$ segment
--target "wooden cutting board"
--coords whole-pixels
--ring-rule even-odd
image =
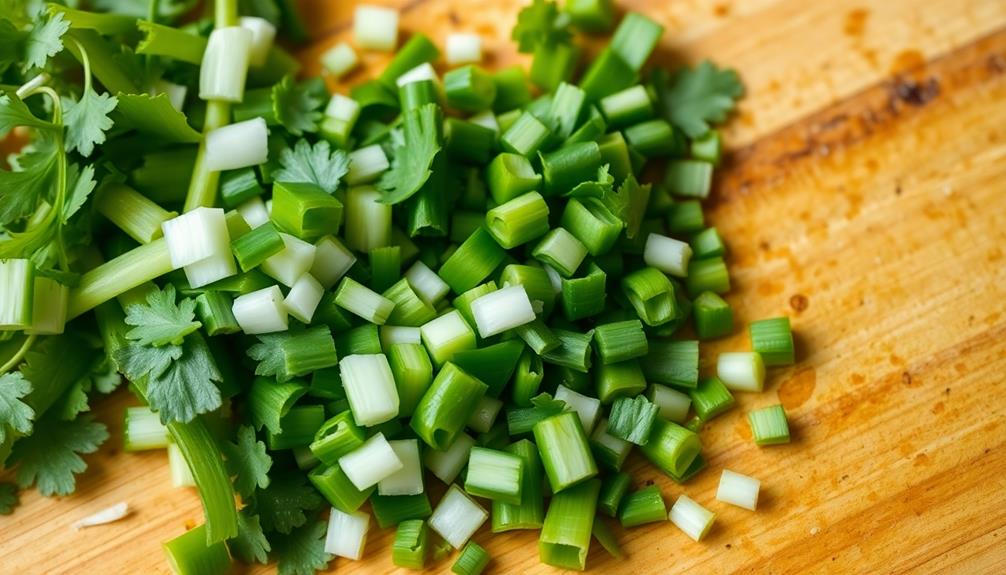
[[[740,323],[784,313],[793,319],[800,362],[792,368],[772,370],[763,395],[741,394],[738,407],[701,431],[710,467],[688,486],[675,485],[635,456],[627,466],[639,484],[657,482],[669,502],[683,492],[719,514],[711,534],[696,544],[667,522],[619,533],[629,560],[613,561],[595,543],[587,562],[593,573],[1006,573],[1006,183],[1006,3],[1001,0],[715,0],[632,0],[620,5],[648,13],[668,28],[656,59],[668,64],[711,58],[739,70],[750,92],[726,130],[731,158],[719,178],[709,217],[728,242],[734,290],[729,297]],[[97,417],[108,424],[114,436],[89,462],[75,495],[55,501],[28,491],[14,516],[0,517],[0,573],[167,573],[159,544],[203,520],[196,493],[171,487],[164,453],[120,453],[122,409],[133,400],[123,391],[96,406]],[[439,42],[451,31],[475,31],[485,38],[491,66],[520,61],[508,37],[521,1],[412,0],[399,3],[404,31],[423,31]],[[301,51],[309,72],[323,49],[351,35],[352,1],[304,1],[315,42]],[[485,529],[475,537],[493,554],[492,572],[541,573],[555,571],[538,563],[535,532],[491,536]],[[761,450],[751,442],[744,412],[781,401],[789,411],[793,444]],[[720,470],[726,467],[762,479],[762,500],[755,514],[714,500]],[[337,573],[391,573],[391,530],[372,531],[364,562],[336,559],[330,566]],[[122,500],[134,509],[127,521],[74,533],[71,522]],[[719,351],[746,349],[746,332],[703,347],[704,365]],[[352,83],[380,69],[383,57],[365,54],[366,70],[349,78]],[[429,571],[447,571],[444,561]]]

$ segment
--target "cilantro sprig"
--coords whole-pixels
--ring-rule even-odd
[[[736,72],[731,69],[721,69],[709,61],[703,61],[695,69],[684,68],[669,76],[661,70],[654,71],[654,84],[663,113],[671,123],[679,127],[691,138],[697,138],[709,131],[711,125],[724,121],[733,109],[736,101],[744,94],[744,88]]]
[[[390,169],[382,175],[378,185],[385,193],[381,201],[388,204],[398,204],[412,197],[426,182],[432,174],[431,168],[436,155],[441,149],[441,126],[442,118],[439,106],[432,104],[426,104],[405,114],[401,138],[395,143],[393,160]]]

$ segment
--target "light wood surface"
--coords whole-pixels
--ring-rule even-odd
[[[639,483],[657,482],[669,502],[683,492],[719,514],[709,538],[696,544],[667,522],[619,533],[629,560],[613,561],[595,543],[587,564],[593,573],[1006,573],[1006,186],[1006,3],[1001,0],[750,1],[635,0],[621,4],[657,17],[669,28],[658,57],[666,63],[710,58],[739,70],[750,92],[726,130],[732,157],[719,179],[709,218],[727,239],[734,289],[729,297],[740,324],[781,313],[792,317],[800,362],[793,368],[771,370],[765,394],[740,394],[738,408],[712,422],[701,434],[710,467],[688,486],[677,486],[635,455],[627,467]],[[0,517],[0,573],[167,573],[159,543],[203,520],[195,492],[171,488],[164,453],[120,453],[122,407],[133,402],[125,392],[97,404],[96,415],[110,426],[114,438],[92,458],[75,495],[53,501],[28,491],[14,516]],[[493,65],[519,61],[508,38],[520,1],[414,0],[402,3],[404,31],[423,30],[440,43],[450,30],[473,30],[485,36]],[[491,572],[542,573],[555,571],[538,563],[535,532],[491,536],[486,529],[475,536],[492,554]],[[305,1],[317,42],[302,51],[310,71],[321,50],[349,36],[353,2]],[[750,440],[744,412],[780,400],[789,412],[794,441],[788,446],[759,449]],[[761,478],[763,496],[756,514],[719,503],[713,497],[723,467]],[[334,560],[329,570],[340,573],[390,573],[391,529],[371,532],[365,561]],[[135,510],[128,519],[113,525],[74,533],[71,522],[121,500]],[[748,337],[742,332],[703,348],[704,365],[720,350],[745,349]],[[382,58],[367,54],[367,68],[349,79],[356,82],[380,66]],[[442,562],[429,572],[446,572],[450,563]]]

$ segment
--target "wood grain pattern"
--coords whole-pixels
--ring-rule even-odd
[[[716,527],[702,544],[693,543],[669,524],[649,525],[621,535],[629,561],[614,562],[595,544],[587,563],[594,573],[1003,573],[1006,567],[1006,281],[1006,4],[999,0],[853,1],[751,0],[743,2],[634,0],[623,4],[659,17],[670,29],[659,56],[666,62],[710,57],[740,69],[750,93],[727,130],[733,156],[720,178],[709,217],[728,241],[734,290],[729,297],[741,322],[783,313],[791,316],[798,338],[799,366],[773,370],[765,394],[739,396],[740,405],[701,432],[710,467],[688,486],[676,486],[634,455],[628,467],[639,482],[656,481],[670,500],[685,492],[718,513]],[[202,520],[195,493],[171,488],[163,453],[125,454],[113,440],[93,458],[76,494],[55,502],[27,492],[15,516],[0,517],[0,573],[167,573],[158,544]],[[427,31],[438,42],[450,30],[475,30],[488,38],[494,64],[519,61],[507,38],[520,1],[504,0],[485,8],[462,0],[413,0],[404,4],[403,29]],[[493,572],[540,573],[555,571],[538,563],[534,532],[492,536],[484,531],[475,537],[494,555]],[[744,411],[781,400],[791,415],[794,444],[759,450],[749,439]],[[311,29],[320,40],[302,53],[309,67],[321,50],[348,35],[353,2],[308,1]],[[762,478],[764,497],[755,514],[713,500],[720,470],[726,467]],[[391,573],[389,529],[372,531],[365,562],[333,561],[332,571],[342,573]],[[74,520],[123,499],[136,510],[126,522],[76,533],[68,527]],[[96,413],[119,438],[122,407],[132,401],[121,392],[97,406]],[[705,364],[720,350],[745,348],[745,333],[702,347]],[[367,55],[368,65],[379,66],[381,57]]]

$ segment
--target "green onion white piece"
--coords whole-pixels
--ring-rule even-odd
[[[383,433],[377,433],[366,441],[358,448],[339,458],[338,465],[357,489],[363,491],[377,484],[382,480],[402,469],[404,465],[386,439]]]
[[[231,252],[227,250],[213,255],[197,262],[185,266],[183,270],[190,288],[198,288],[237,274],[237,267]]]
[[[402,87],[411,83],[429,80],[434,82],[434,84],[439,84],[440,81],[437,75],[436,71],[430,63],[423,63],[405,72],[396,79],[396,83],[398,87]]]
[[[224,209],[200,207],[162,223],[161,227],[173,268],[177,269],[206,259],[212,256],[229,252],[230,239],[227,230]]]
[[[584,395],[570,389],[561,384],[557,387],[554,398],[563,401],[578,414],[585,433],[590,434],[596,424],[601,413],[601,403],[599,399]]]
[[[592,444],[595,444],[595,451],[599,447],[611,458],[607,461],[613,469],[620,469],[625,460],[628,456],[634,444],[617,437],[608,432],[608,419],[602,417],[591,434],[590,440]],[[599,461],[604,461],[602,457],[598,457]]]
[[[457,310],[453,310],[421,326],[421,332],[422,340],[436,366],[440,366],[453,358],[454,353],[466,349],[472,349],[476,347],[475,333]]]
[[[35,276],[32,299],[31,326],[25,329],[25,333],[29,335],[56,335],[64,332],[68,309],[69,288],[54,279],[42,276]],[[17,303],[4,300],[4,305],[12,305],[16,307]]]
[[[535,320],[536,316],[524,286],[517,285],[503,288],[487,294],[473,301],[471,305],[471,311],[481,337],[487,338]]]
[[[374,324],[384,325],[395,306],[394,302],[349,277],[343,277],[335,293],[335,301],[338,306]]]
[[[447,295],[450,291],[449,285],[440,278],[437,274],[421,261],[416,261],[405,273],[405,277],[409,284],[419,297],[428,305],[435,305]]]
[[[315,257],[315,246],[294,236],[281,232],[280,235],[283,240],[284,246],[283,250],[268,258],[261,264],[259,270],[286,286],[291,287],[299,278],[312,269]]]
[[[489,515],[484,508],[473,500],[459,488],[456,484],[452,484],[434,510],[429,520],[429,526],[455,549],[460,549],[487,519]]]
[[[305,324],[310,323],[324,293],[324,287],[309,273],[305,273],[296,281],[285,298],[284,303],[289,314]]]
[[[717,375],[727,388],[737,391],[759,392],[763,390],[766,375],[765,368],[761,355],[756,352],[724,352],[717,357]]]
[[[706,509],[691,499],[686,495],[682,494],[674,504],[669,513],[669,520],[696,542],[701,540],[708,532],[712,525],[715,518],[715,514]]]
[[[252,35],[251,39],[249,57],[249,65],[252,67],[262,67],[266,62],[270,50],[272,49],[276,34],[276,27],[264,18],[244,16],[239,19],[239,23],[240,27],[250,31]]]
[[[453,443],[445,451],[439,451],[432,449],[426,449],[423,455],[424,466],[432,472],[435,476],[446,484],[450,485],[468,462],[470,451],[475,444],[475,440],[467,434],[462,432],[457,437]]]
[[[378,482],[378,493],[383,496],[392,496],[415,495],[423,493],[424,489],[419,443],[416,439],[389,441],[388,443],[402,464],[402,468]]]
[[[452,66],[473,63],[479,63],[482,59],[482,40],[480,36],[476,34],[466,33],[456,33],[447,35],[446,42],[445,58],[448,65]]]
[[[246,78],[249,65],[253,33],[239,25],[220,28],[215,28],[210,34],[200,67],[199,88],[199,98],[209,101],[242,102],[244,95]]]
[[[139,407],[127,407],[125,413],[123,437],[123,446],[126,451],[136,451],[167,448],[170,442],[170,437],[167,427],[161,423],[159,415],[143,405]]]
[[[746,509],[753,511],[756,509],[760,488],[760,481],[752,477],[724,469],[721,474],[716,496],[717,500]]]
[[[387,350],[391,345],[398,344],[421,344],[421,335],[420,328],[416,327],[382,325],[379,329],[381,344],[383,349]]]
[[[368,513],[357,511],[350,514],[333,507],[330,514],[324,548],[326,553],[357,561],[362,558],[369,528],[370,517]]]
[[[236,297],[232,306],[232,312],[243,332],[250,335],[270,333],[288,330],[288,314],[283,295],[279,287],[275,285]]]
[[[340,42],[321,55],[320,61],[325,70],[335,78],[337,79],[346,74],[355,68],[359,62],[359,58],[352,46],[345,42]]]
[[[369,186],[350,187],[346,194],[344,238],[349,248],[368,254],[372,249],[390,245],[392,212],[392,206],[381,202],[382,194],[377,189]]]
[[[129,508],[126,502],[121,502],[79,520],[75,521],[72,525],[75,530],[79,530],[83,528],[108,524],[119,520],[125,517],[129,514]]]
[[[647,265],[658,269],[669,275],[677,277],[687,277],[688,264],[692,255],[692,250],[688,243],[655,233],[650,233],[647,238],[644,248],[644,260]]]
[[[326,290],[333,287],[357,261],[357,257],[336,238],[332,236],[324,236],[315,243],[315,253],[310,272]]]
[[[498,415],[503,406],[503,402],[495,397],[483,396],[479,403],[473,412],[467,422],[467,426],[474,431],[481,433],[485,433],[490,430]]]
[[[269,213],[261,197],[257,196],[238,206],[236,209],[251,229],[254,229],[269,222]]]
[[[689,395],[667,386],[656,384],[651,384],[646,395],[659,409],[658,415],[662,418],[677,423],[684,423],[687,419],[688,414],[691,403],[691,399]]]
[[[380,144],[374,144],[355,150],[349,154],[350,163],[349,170],[345,178],[348,185],[353,186],[372,182],[391,166]]]
[[[384,354],[367,354],[365,355],[350,355],[343,358],[338,362],[343,385],[356,423],[362,426],[373,426],[394,419],[399,413],[399,399],[392,372]]]
[[[255,118],[214,129],[205,135],[205,168],[210,171],[232,170],[262,164],[268,160],[268,129],[264,118]]]
[[[167,450],[170,475],[173,487],[195,487],[196,484],[187,461],[178,446],[174,443],[168,443]]]
[[[468,118],[468,122],[488,128],[498,135],[500,131],[500,127],[496,115],[491,110],[487,110],[478,113]]]
[[[370,5],[356,6],[353,25],[355,44],[364,49],[387,52],[393,51],[397,45],[399,21],[399,13],[394,9]]]

